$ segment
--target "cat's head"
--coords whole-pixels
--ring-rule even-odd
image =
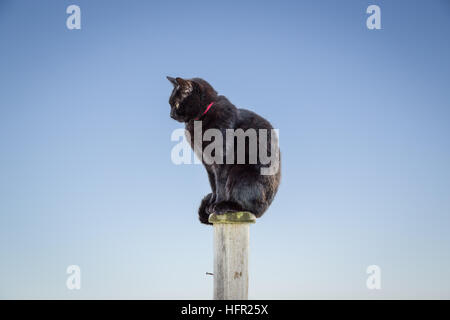
[[[170,117],[180,122],[187,122],[200,116],[203,113],[205,106],[214,101],[217,96],[217,92],[205,80],[197,78],[189,79],[175,78],[167,76],[167,78],[173,85],[173,90],[169,99],[169,103],[171,107]]]

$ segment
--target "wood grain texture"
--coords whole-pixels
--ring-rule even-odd
[[[248,299],[248,282],[249,278],[248,271],[249,241],[249,225],[255,221],[255,217],[250,213],[241,214],[234,213],[230,214],[220,215],[220,219],[210,216],[210,220],[214,225],[214,300],[244,300]]]

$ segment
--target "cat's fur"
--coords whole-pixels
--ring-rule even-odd
[[[226,164],[225,160],[220,164],[207,164],[202,160],[207,172],[212,191],[203,198],[198,212],[201,223],[209,224],[208,219],[210,213],[221,214],[236,211],[250,211],[257,217],[261,217],[273,200],[280,182],[280,165],[274,175],[262,175],[259,169],[268,165],[262,165],[258,156],[257,164],[248,164],[248,147],[246,142],[246,164]],[[226,97],[219,95],[209,83],[202,79],[196,78],[187,80],[180,78],[167,77],[174,87],[169,100],[171,108],[171,117],[177,121],[185,123],[186,129],[190,134],[190,144],[194,149],[194,120],[201,120],[203,132],[210,128],[220,129],[224,138],[226,129],[241,129],[245,130],[252,128],[256,130],[261,129],[268,129],[268,154],[270,154],[270,144],[275,143],[278,150],[278,140],[270,136],[271,124],[265,119],[251,111],[236,108]],[[206,107],[213,101],[213,106],[204,114]],[[202,151],[210,142],[202,142],[201,149]]]

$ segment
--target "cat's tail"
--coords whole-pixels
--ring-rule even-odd
[[[206,212],[206,209],[209,205],[211,200],[212,194],[213,193],[210,193],[203,198],[199,208],[198,211],[199,219],[201,223],[209,225],[213,225],[212,224],[208,222],[209,215],[210,214]]]

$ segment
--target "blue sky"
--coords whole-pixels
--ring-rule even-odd
[[[277,197],[267,213],[251,228],[250,299],[450,298],[450,92],[447,87],[450,82],[450,4],[445,1],[106,1],[22,1],[0,0],[0,283],[0,298],[58,298],[62,299],[103,298],[204,299],[212,298],[212,278],[204,274],[213,270],[212,229],[198,223],[196,210],[202,197],[210,191],[205,171],[200,165],[174,165],[170,159],[172,131],[182,126],[170,118],[168,100],[171,86],[164,76],[203,77],[237,106],[248,108],[269,119],[279,130],[283,164],[282,181]],[[365,268],[376,263],[382,270],[382,290],[367,290]],[[81,7],[82,30],[66,29],[66,7],[74,3]],[[67,265],[80,265],[82,276],[82,290],[66,289]],[[366,8],[372,4],[380,5],[382,30],[366,29]]]

